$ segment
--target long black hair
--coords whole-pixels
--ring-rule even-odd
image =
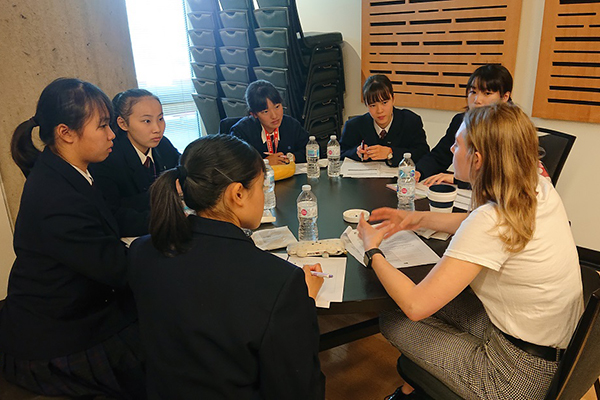
[[[184,211],[181,199],[176,189],[176,181],[179,181],[183,194],[183,199],[188,206],[197,212],[213,209],[230,183],[240,182],[245,188],[249,188],[252,182],[265,168],[262,157],[252,146],[234,136],[217,134],[203,137],[194,141],[187,146],[181,158],[181,165],[165,172],[155,181],[150,190],[150,232],[154,246],[165,255],[172,256],[186,251],[192,235],[191,227]]]
[[[111,101],[98,87],[90,83],[73,78],[58,78],[48,85],[42,92],[38,101],[35,115],[28,120],[21,123],[14,131],[11,142],[11,156],[26,177],[29,174],[40,152],[33,144],[32,135],[33,129],[39,125],[39,136],[42,142],[55,152],[55,128],[60,124],[64,124],[76,132],[80,132],[88,120],[97,112],[112,118],[113,112]]]
[[[113,99],[112,102],[114,110],[114,116],[111,120],[111,128],[115,134],[127,134],[118,124],[116,119],[120,116],[129,124],[129,118],[133,111],[133,106],[143,98],[148,97],[154,98],[156,100],[161,103],[159,98],[148,90],[135,88],[118,93]]]

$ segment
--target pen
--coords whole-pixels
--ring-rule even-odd
[[[364,140],[361,141],[360,149],[363,150],[364,150]],[[364,160],[362,152],[360,156],[361,161],[365,161]]]
[[[320,272],[315,271],[311,271],[311,275],[314,276],[325,278],[333,278],[333,275],[331,274]]]

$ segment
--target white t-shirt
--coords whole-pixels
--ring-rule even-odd
[[[532,239],[523,250],[517,253],[508,253],[498,235],[497,216],[494,204],[488,203],[475,209],[462,223],[451,242],[445,254],[450,257],[478,264],[485,267],[472,282],[471,287],[482,302],[493,324],[505,333],[534,344],[562,348],[566,348],[583,311],[582,281],[578,257],[565,210],[558,193],[547,179],[540,179],[537,188],[537,210],[535,231]]]

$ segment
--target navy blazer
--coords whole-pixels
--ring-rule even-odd
[[[117,224],[98,191],[73,167],[46,147],[40,155],[25,183],[15,227],[14,244],[16,259],[11,270],[6,301],[0,313],[0,352],[10,354],[18,358],[43,360],[69,355],[89,348],[106,340],[135,320],[135,311],[131,293],[126,286],[126,247],[121,243]]]
[[[456,133],[462,123],[464,117],[464,113],[459,113],[454,116],[444,136],[439,141],[435,147],[418,162],[416,164],[416,168],[421,174],[421,180],[433,175],[447,171],[453,160],[453,154],[451,151],[451,147],[454,143]]]
[[[130,264],[129,279],[138,306],[142,339],[147,357],[148,399],[267,399],[310,400],[323,397],[318,353],[319,333],[314,302],[308,295],[303,271],[280,258],[257,248],[241,229],[230,223],[190,215],[193,233],[190,251],[172,257],[164,256],[154,248],[148,235],[134,241],[129,252]]]
[[[410,152],[412,160],[416,163],[422,156],[429,152],[429,148],[421,117],[415,113],[409,110],[396,108],[394,107],[392,124],[385,138],[381,139],[376,132],[373,119],[369,113],[351,119],[345,122],[340,143],[341,149],[341,158],[347,157],[359,161],[360,159],[357,154],[356,150],[363,140],[365,144],[369,146],[378,145],[386,146],[391,148],[393,152],[393,157],[389,163],[392,166],[397,166],[403,158],[404,152]]]
[[[295,118],[284,114],[279,131],[279,142],[277,152],[281,152],[285,154],[289,152],[294,153],[296,163],[302,163],[306,162],[306,146],[308,142],[308,133]],[[231,128],[231,134],[244,140],[251,145],[260,153],[264,159],[267,155],[263,154],[268,151],[266,143],[263,143],[261,138],[262,126],[259,120],[251,116],[248,116],[243,118]]]
[[[149,200],[149,188],[153,181],[149,176],[147,170],[141,162],[137,152],[125,134],[118,134],[114,141],[113,151],[105,161],[90,166],[90,170],[94,178],[95,185],[101,190],[108,205],[117,220],[122,237],[148,235],[148,225],[150,205]],[[152,153],[157,175],[178,165],[180,154],[167,138],[163,137],[157,147],[153,149]]]

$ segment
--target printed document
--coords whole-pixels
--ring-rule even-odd
[[[382,161],[378,161],[362,162],[353,160],[349,158],[345,158],[341,167],[341,175],[345,177],[356,178],[393,178],[398,176],[398,167],[389,167]]]
[[[433,250],[417,237],[415,233],[411,231],[400,231],[383,241],[379,247],[383,252],[388,262],[396,268],[409,267],[437,263],[440,258]],[[343,233],[341,237],[346,246],[346,250],[351,254],[364,266],[364,248],[362,240],[358,237],[358,230],[348,227]]]

